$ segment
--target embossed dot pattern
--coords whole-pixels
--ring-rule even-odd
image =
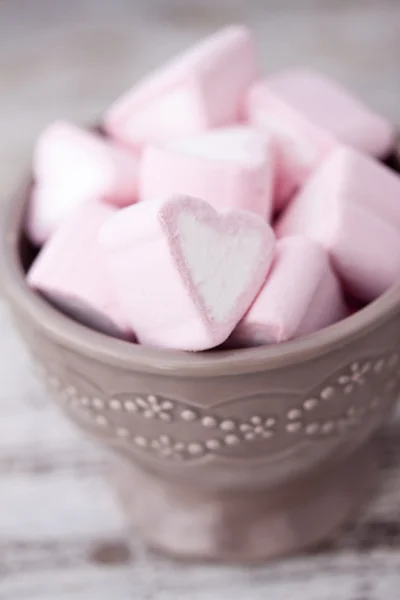
[[[191,460],[198,459],[209,453],[215,453],[245,444],[265,441],[273,438],[278,431],[289,436],[304,436],[317,439],[329,435],[340,435],[357,426],[369,415],[378,410],[385,398],[366,385],[375,376],[383,380],[380,386],[389,395],[396,389],[396,396],[400,393],[399,354],[392,351],[383,356],[373,359],[354,361],[333,377],[328,385],[322,386],[320,391],[302,399],[297,406],[293,406],[281,415],[252,414],[246,419],[222,418],[204,409],[185,407],[181,403],[152,394],[123,395],[107,398],[98,394],[92,396],[86,392],[82,394],[74,385],[65,384],[60,378],[42,368],[40,375],[44,377],[48,386],[61,402],[117,441],[162,458],[174,460]],[[185,421],[193,428],[194,435],[197,428],[214,434],[204,439],[180,440],[164,433],[155,438],[133,432],[129,428],[113,422],[113,417],[117,413],[129,413],[132,419],[158,420],[165,423],[167,429],[172,422]],[[319,407],[328,403],[333,406],[339,401],[347,403],[337,417],[324,420],[315,418]],[[360,406],[352,401],[354,394],[362,388],[365,395],[370,394]]]

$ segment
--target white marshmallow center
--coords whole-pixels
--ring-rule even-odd
[[[259,254],[262,249],[263,240],[261,235],[256,231],[245,230],[234,233],[219,231],[210,225],[198,219],[195,215],[184,212],[179,215],[178,226],[182,251],[186,265],[189,270],[192,280],[203,300],[210,317],[217,322],[224,322],[232,312],[243,291],[247,289],[254,275],[254,271],[257,267]]]

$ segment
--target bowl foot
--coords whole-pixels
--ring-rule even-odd
[[[368,494],[375,480],[376,466],[374,447],[369,445],[341,463],[275,489],[220,494],[186,488],[163,481],[150,475],[126,462],[118,460],[113,471],[117,492],[124,506],[131,524],[150,548],[183,559],[196,559],[238,563],[259,562],[315,545],[332,535],[351,516]]]

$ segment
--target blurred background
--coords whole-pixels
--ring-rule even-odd
[[[259,46],[262,63],[266,72],[288,66],[304,64],[319,68],[353,88],[379,110],[400,121],[400,0],[0,0],[0,160],[1,192],[9,191],[28,158],[32,142],[39,131],[51,119],[61,116],[81,120],[93,119],[117,95],[144,73],[201,37],[230,22],[243,22],[251,26]]]
[[[233,569],[209,570],[199,565],[182,569],[145,554],[139,544],[127,537],[125,524],[104,477],[104,468],[99,451],[77,433],[44,396],[31,371],[31,363],[13,331],[6,310],[0,302],[0,600],[102,600],[159,599],[166,600],[265,599],[266,589],[273,600],[391,600],[398,597],[400,581],[399,465],[400,453],[398,429],[386,435],[385,476],[381,494],[367,512],[329,549],[257,569]],[[364,97],[374,107],[400,124],[400,0],[0,0],[0,193],[3,198],[16,186],[27,164],[36,135],[51,120],[60,116],[82,122],[92,120],[116,97],[144,73],[216,29],[231,22],[244,22],[253,29],[265,73],[288,66],[311,65],[337,78]]]

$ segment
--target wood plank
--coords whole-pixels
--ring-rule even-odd
[[[121,600],[136,598],[164,600],[206,600],[224,598],[236,600],[265,600],[266,594],[275,600],[284,600],[302,598],[309,600],[327,600],[349,599],[387,600],[396,597],[390,594],[400,585],[399,557],[385,552],[368,555],[344,554],[334,558],[325,558],[311,563],[301,559],[283,561],[275,566],[261,567],[251,569],[178,566],[169,563],[133,564],[120,567],[79,567],[69,570],[52,569],[48,571],[26,572],[15,578],[9,577],[4,578],[1,585],[1,600],[52,600],[56,599],[83,600],[89,598],[104,600],[115,597]]]
[[[128,568],[116,568],[108,569],[103,567],[95,568],[79,567],[70,571],[61,571],[55,570],[32,573],[25,573],[21,576],[5,578],[1,583],[1,600],[87,600],[92,598],[96,600],[109,600],[113,597],[117,600],[130,600],[138,598],[145,599],[147,591],[141,583],[139,578],[132,580],[132,571]]]
[[[76,536],[94,536],[98,533],[113,535],[123,530],[123,521],[112,492],[102,477],[86,474],[78,478],[76,474],[65,472],[32,477],[31,473],[3,476],[0,497],[0,539],[4,540],[67,539]]]

